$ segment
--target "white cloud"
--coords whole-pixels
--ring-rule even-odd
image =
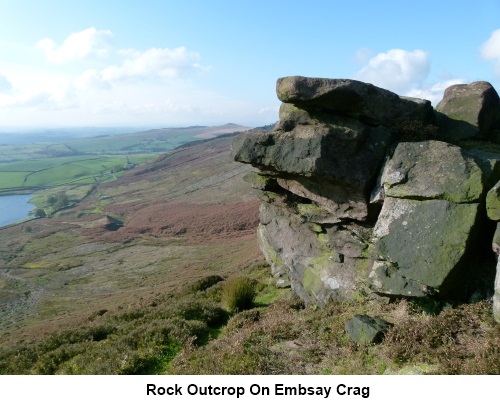
[[[361,80],[395,92],[400,95],[425,99],[430,101],[435,106],[442,99],[445,89],[451,85],[468,82],[460,78],[454,78],[438,83],[427,83],[425,82],[430,72],[430,57],[428,53],[422,50],[409,51],[400,49],[393,49],[384,53],[380,53],[366,61],[366,63],[354,76],[355,79]],[[495,55],[497,51],[500,61],[500,48],[495,48],[492,44],[492,49],[487,48],[491,54]],[[367,55],[366,49],[358,50],[357,56],[363,57]],[[500,30],[498,30],[498,40],[500,46]]]
[[[74,33],[68,36],[59,47],[53,40],[46,38],[39,41],[36,46],[44,51],[47,59],[51,62],[59,64],[65,63],[70,61],[83,59],[91,55],[95,55],[100,57],[108,55],[110,45],[110,41],[113,36],[112,32],[108,30],[97,30],[94,26],[82,31]]]
[[[129,125],[190,125],[194,123],[207,124],[228,121],[244,122],[255,117],[259,108],[255,105],[200,88],[192,78],[194,73],[205,72],[208,68],[201,65],[201,54],[184,47],[158,47],[141,50],[133,49],[119,50],[113,49],[109,41],[112,35],[110,31],[98,31],[94,27],[71,35],[65,41],[56,44],[51,40],[41,40],[37,47],[44,50],[47,59],[56,63],[39,66],[13,63],[0,60],[0,72],[8,78],[8,82],[0,80],[0,85],[11,90],[7,93],[0,93],[0,121],[4,124],[15,125],[27,121],[55,125]],[[85,59],[85,63],[66,66],[63,62]],[[91,57],[107,53],[106,60]],[[260,116],[278,113],[262,111]],[[84,65],[85,69],[77,70]]]
[[[0,107],[12,110],[18,108],[26,108],[42,110],[60,110],[68,108],[73,108],[78,104],[75,94],[71,76],[65,74],[61,72],[48,71],[20,65],[4,63],[0,62],[0,70],[6,72],[5,76],[0,75],[0,87],[2,87],[3,78],[9,77],[6,81],[7,87],[7,91],[0,91]]]
[[[195,52],[189,52],[184,46],[172,49],[166,48],[154,48],[141,52],[134,50],[124,50],[120,52],[126,58],[121,66],[110,66],[104,69],[101,73],[102,79],[106,81],[112,81],[133,78],[142,78],[159,77],[174,78],[178,77],[184,72],[201,67],[198,62],[200,58],[199,54]]]
[[[7,93],[11,91],[12,89],[12,85],[10,81],[4,76],[0,74],[0,93]]]
[[[77,100],[71,92],[65,93],[56,93],[48,91],[42,91],[40,92],[36,92],[20,94],[20,93],[6,97],[0,97],[0,107],[5,108],[29,108],[44,111],[48,111],[72,109],[80,106]]]
[[[207,68],[199,64],[200,56],[197,52],[190,52],[184,46],[172,49],[166,48],[152,48],[142,52],[130,49],[118,51],[124,58],[120,64],[109,66],[101,70],[91,69],[86,71],[75,80],[75,85],[78,89],[83,90],[93,87],[104,89],[111,89],[110,84],[125,81],[131,81],[131,82],[143,80],[153,81],[159,79],[178,79],[184,76],[188,72],[194,70],[207,70]]]
[[[496,74],[500,77],[500,29],[498,29],[493,32],[488,40],[481,46],[480,51],[482,58],[489,61],[493,62]]]
[[[367,64],[354,75],[354,78],[363,81],[385,88],[400,94],[423,82],[429,73],[430,67],[430,59],[429,54],[421,50],[409,51],[398,49],[393,49],[384,53],[380,53],[368,60]]]
[[[75,87],[79,90],[85,90],[93,87],[107,90],[111,88],[110,84],[102,79],[101,73],[94,69],[89,69],[83,73],[75,79]]]
[[[415,88],[411,89],[404,94],[405,96],[420,98],[428,100],[435,106],[442,100],[445,90],[450,86],[457,84],[462,84],[468,82],[462,79],[453,79],[431,85],[426,85],[419,88]]]

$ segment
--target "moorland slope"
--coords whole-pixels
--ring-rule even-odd
[[[117,181],[99,185],[76,206],[59,212],[55,217],[40,219],[0,230],[0,329],[4,339],[32,337],[67,324],[77,324],[95,311],[105,309],[111,313],[118,308],[131,308],[159,293],[166,294],[215,271],[223,276],[248,263],[261,258],[255,242],[255,230],[258,220],[258,204],[253,191],[241,178],[248,168],[232,161],[229,155],[231,138],[221,138],[187,148],[177,149],[127,173]],[[117,229],[112,223],[125,224]]]
[[[234,136],[207,141],[173,151],[129,171],[116,181],[98,185],[77,205],[60,211],[50,218],[42,218],[0,230],[0,374],[344,374],[439,373],[500,374],[500,327],[493,319],[489,301],[449,308],[438,315],[432,301],[423,306],[401,299],[388,304],[380,301],[330,302],[323,308],[298,301],[287,288],[278,288],[257,244],[256,231],[259,221],[259,202],[255,191],[243,179],[249,168],[233,161],[229,154]],[[393,324],[380,345],[358,345],[350,340],[344,329],[345,322],[359,313],[383,317]],[[252,283],[255,293],[252,309],[230,308],[225,297],[229,287],[242,277]]]

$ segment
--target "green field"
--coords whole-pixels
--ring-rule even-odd
[[[34,159],[21,162],[0,164],[0,192],[11,193],[54,187],[62,185],[79,184],[89,184],[99,181],[104,181],[108,178],[115,178],[124,170],[137,164],[151,159],[153,155],[113,156],[103,156],[92,157],[77,156],[56,158]]]
[[[9,194],[24,193],[54,187],[96,183],[115,179],[124,171],[138,164],[151,159],[160,153],[164,153],[195,140],[231,133],[246,128],[233,124],[228,124],[217,127],[206,127],[200,126],[184,128],[167,128],[120,135],[103,135],[95,137],[74,138],[57,142],[40,142],[10,145],[0,143],[0,194]]]
[[[57,158],[88,155],[129,155],[159,153],[163,153],[197,139],[217,136],[247,129],[234,124],[227,124],[216,127],[208,127],[200,126],[184,128],[171,128],[157,129],[129,134],[113,135],[103,135],[95,137],[87,137],[54,142],[38,142],[27,144],[6,145],[0,144],[0,164],[19,162],[35,159]]]

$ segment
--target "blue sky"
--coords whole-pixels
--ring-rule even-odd
[[[126,0],[118,1],[0,0],[0,127],[136,126],[155,127],[221,124],[231,122],[252,126],[268,124],[277,120],[279,104],[275,92],[276,78],[290,75],[359,79],[387,88],[400,94],[428,98],[436,105],[447,85],[483,80],[490,81],[500,92],[500,0],[436,1],[421,0],[417,2],[353,0],[347,1],[259,1]]]

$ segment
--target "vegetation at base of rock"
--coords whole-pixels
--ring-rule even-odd
[[[109,311],[105,309],[98,310],[79,325],[67,328],[34,341],[19,341],[0,348],[0,374],[148,374],[167,370],[172,359],[185,347],[203,345],[218,335],[220,328],[226,324],[229,318],[228,312],[223,308],[228,291],[235,293],[237,308],[248,308],[250,290],[252,305],[257,293],[258,281],[247,277],[240,277],[229,279],[227,284],[220,283],[219,276],[209,276],[193,283],[186,289],[194,292],[188,293],[184,290],[178,293],[157,297],[132,310]],[[269,268],[258,263],[242,271],[252,273],[253,276],[263,276],[268,277]],[[258,290],[268,292],[268,287],[263,286]],[[212,286],[207,287],[207,280],[211,282]]]
[[[115,312],[102,309],[97,311],[85,322],[48,335],[36,341],[19,341],[15,344],[0,349],[0,374],[282,374],[395,374],[407,372],[433,374],[500,374],[500,325],[494,322],[491,312],[491,303],[486,301],[446,309],[435,315],[427,315],[417,306],[406,300],[398,300],[388,305],[379,301],[363,302],[331,302],[323,308],[312,305],[306,306],[294,296],[280,297],[266,306],[237,312],[232,316],[223,309],[225,282],[219,282],[205,290],[187,294],[183,292],[157,297],[137,308]],[[366,313],[372,316],[382,317],[394,325],[385,335],[383,342],[377,345],[359,345],[352,342],[345,331],[345,322],[358,313]],[[246,280],[261,277],[268,268],[258,264],[246,269]],[[255,289],[259,294],[266,289],[264,280],[259,278]]]
[[[249,309],[253,307],[255,298],[257,293],[256,290],[256,282],[246,277],[241,277],[237,276],[229,279],[225,283],[222,292],[222,300],[227,309],[231,312],[235,312]]]
[[[448,309],[435,316],[425,316],[418,319],[409,319],[400,323],[397,328],[391,329],[386,335],[386,344],[385,353],[398,364],[423,362],[432,363],[439,359],[439,372],[445,374],[500,374],[500,344],[499,325],[494,323],[489,302],[484,301],[476,304],[463,305],[453,309]]]
[[[439,129],[436,125],[430,124],[425,124],[418,120],[405,118],[397,121],[394,128],[397,134],[397,140],[400,142],[415,142],[431,140],[436,140],[440,138],[439,133]]]
[[[264,310],[256,309],[240,312],[231,319],[218,338],[201,347],[187,346],[172,363],[169,374],[333,374],[342,375],[411,373],[416,374],[500,374],[500,326],[493,321],[489,302],[480,302],[446,310],[435,316],[429,316],[412,308],[408,301],[402,300],[387,305],[375,302],[369,304],[332,302],[321,309],[314,305],[303,307],[294,299],[274,303]],[[374,316],[381,316],[394,323],[381,344],[359,345],[351,341],[344,330],[344,323],[357,313],[367,311]]]

